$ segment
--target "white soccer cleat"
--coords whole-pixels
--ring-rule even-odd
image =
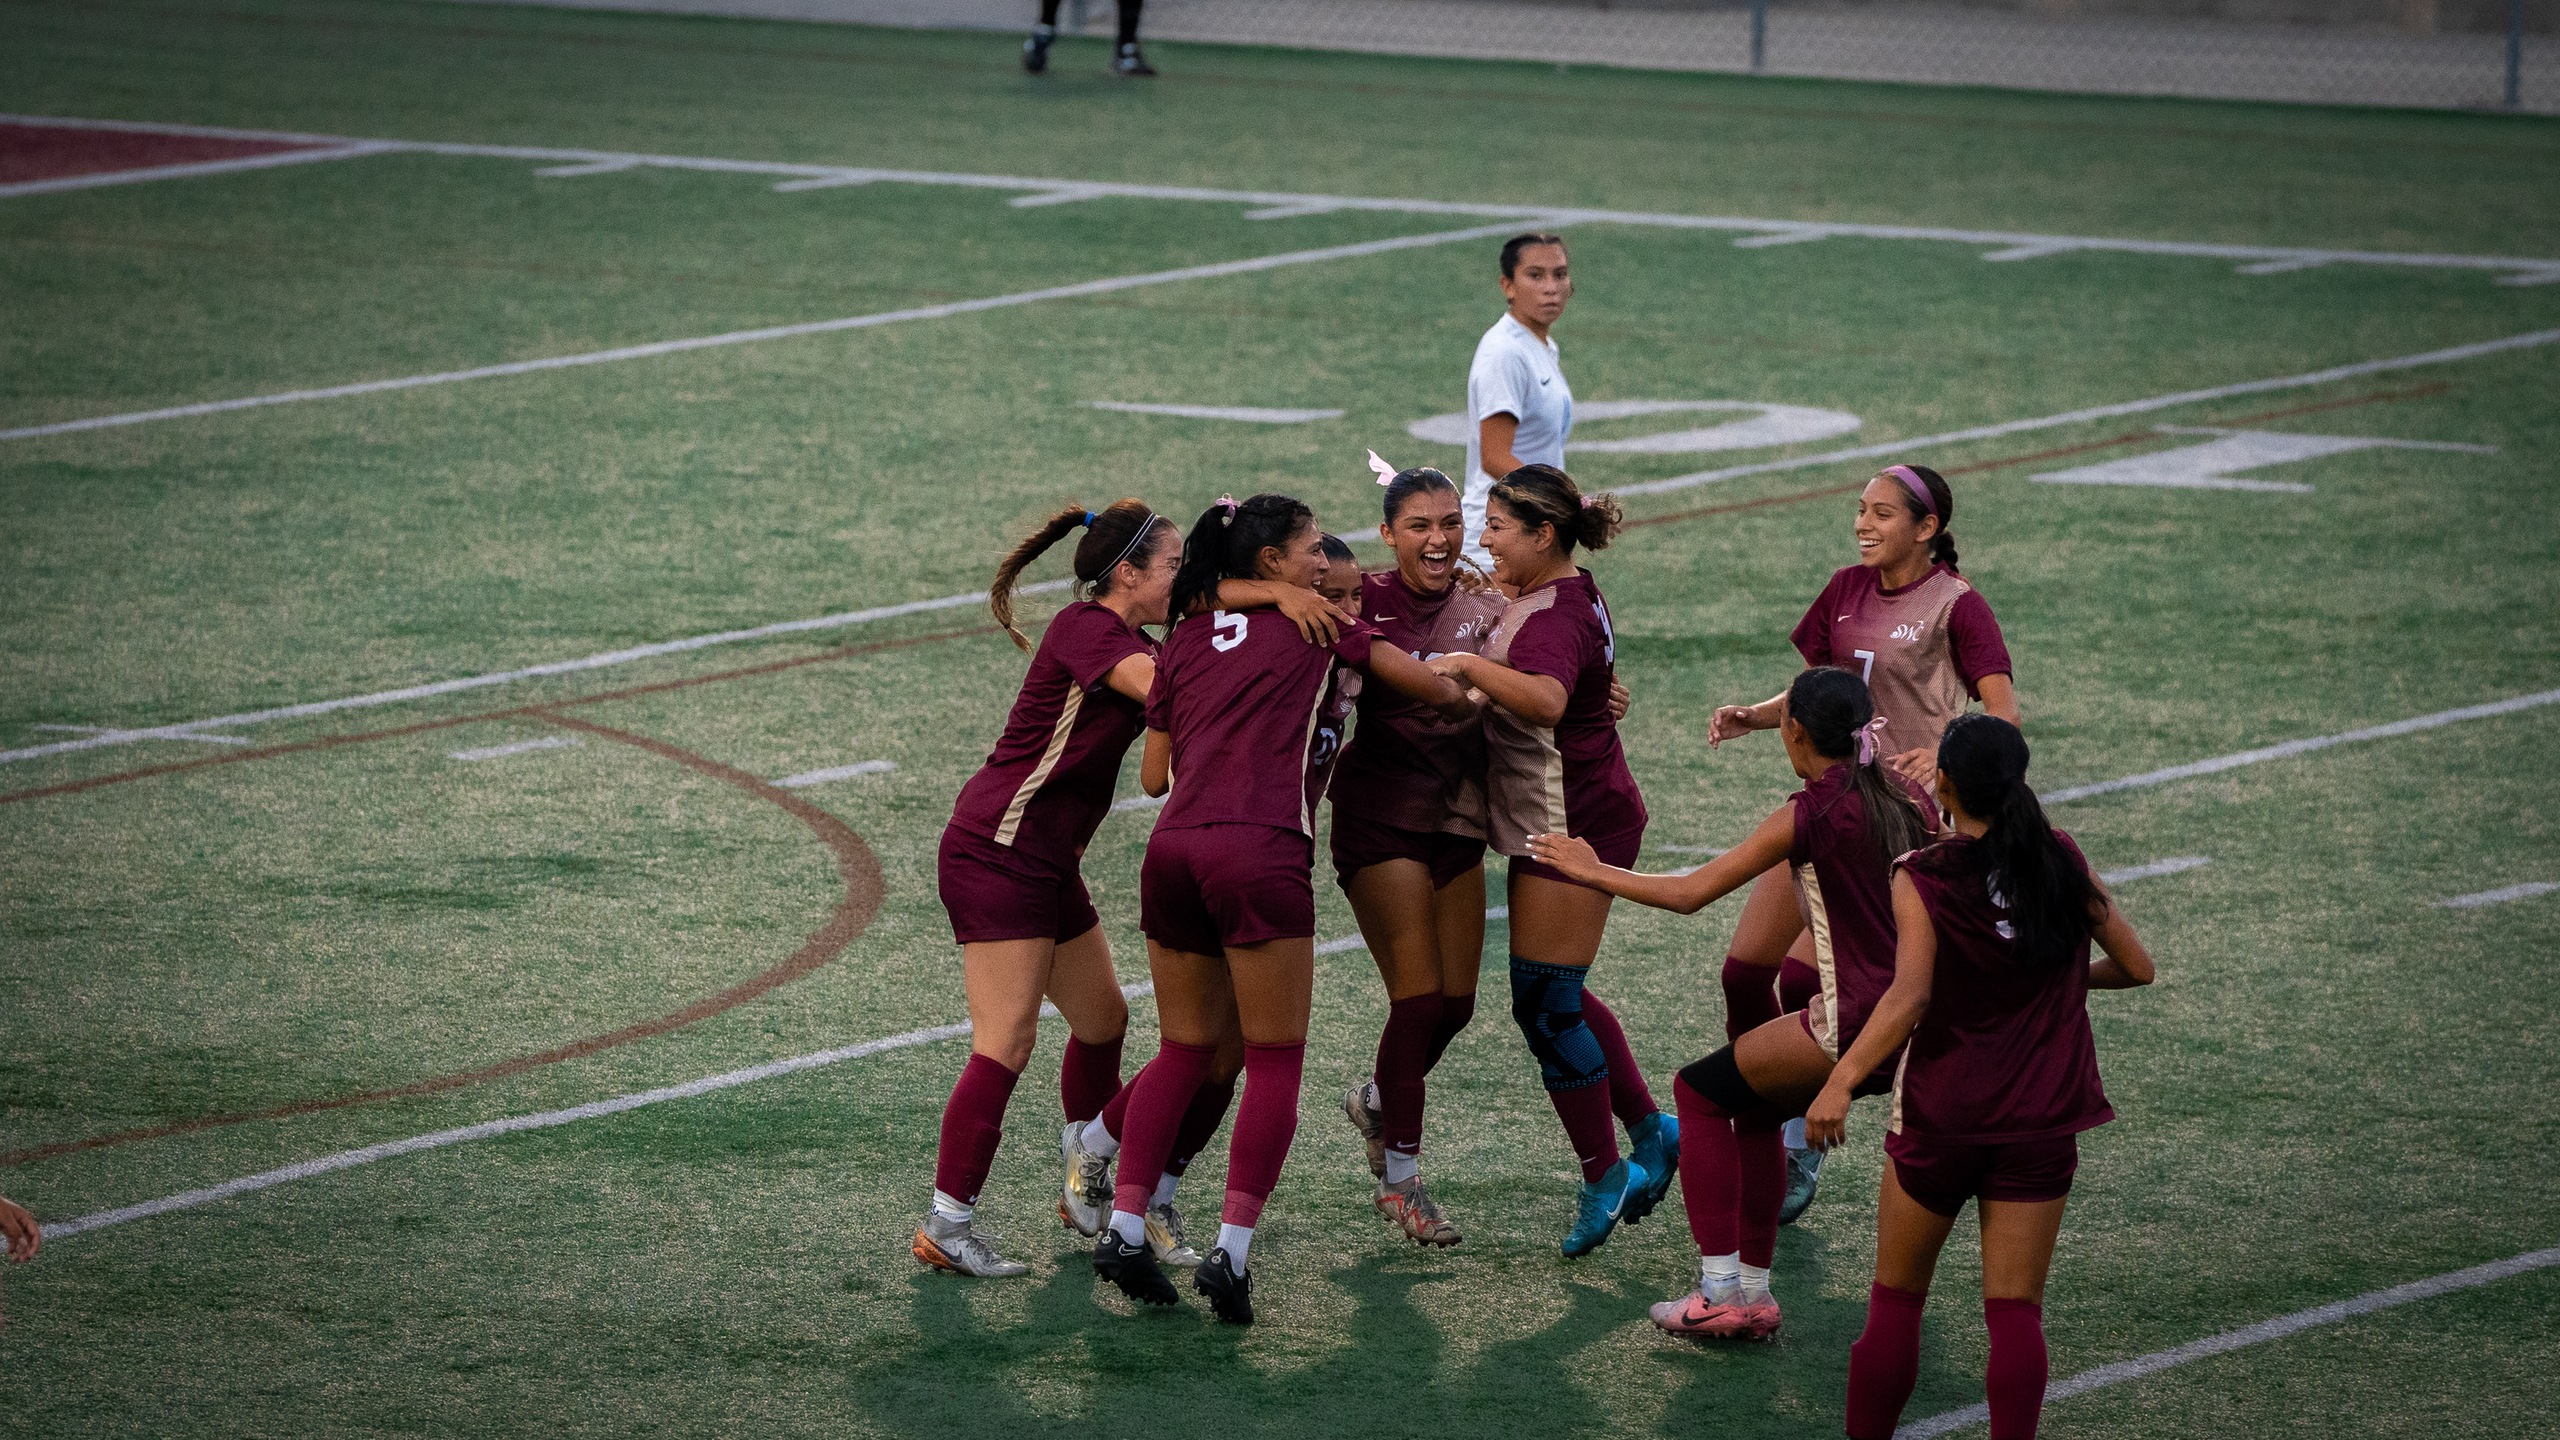
[[[917,1232],[911,1249],[916,1259],[927,1267],[978,1278],[1007,1278],[1029,1273],[1028,1265],[1002,1257],[994,1247],[993,1238],[975,1229],[971,1221],[950,1219],[930,1212]]]
[[[1173,1202],[1169,1200],[1161,1204],[1151,1206],[1144,1217],[1146,1239],[1150,1250],[1161,1265],[1190,1269],[1195,1269],[1202,1265],[1203,1257],[1188,1244],[1183,1218]]]
[[[1086,1237],[1098,1236],[1112,1210],[1111,1158],[1093,1154],[1083,1147],[1084,1122],[1067,1122],[1062,1135],[1062,1153],[1065,1169],[1059,1213],[1062,1224]]]

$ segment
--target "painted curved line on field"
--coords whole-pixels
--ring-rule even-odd
[[[834,854],[845,891],[828,920],[783,962],[726,989],[665,1014],[538,1052],[391,1088],[294,1103],[261,1111],[221,1114],[0,1153],[0,1166],[9,1166],[133,1142],[458,1090],[671,1032],[720,1013],[812,973],[842,952],[871,923],[885,899],[885,881],[879,862],[862,838],[834,814],[745,772],[653,738],[587,721],[540,706],[518,712],[529,718],[632,747],[672,761],[781,807],[803,822]]]

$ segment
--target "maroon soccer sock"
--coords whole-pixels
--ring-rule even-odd
[[[1144,1075],[1147,1067],[1142,1067],[1141,1071],[1124,1082],[1100,1110],[1099,1115],[1107,1133],[1118,1143],[1126,1134],[1126,1118],[1140,1081]]]
[[[1607,1067],[1609,1103],[1618,1121],[1630,1129],[1659,1110],[1631,1052],[1622,1029],[1612,1010],[1586,986],[1582,992],[1582,1019],[1600,1046]]]
[[[1125,1036],[1099,1043],[1090,1043],[1070,1035],[1062,1064],[1060,1086],[1065,1120],[1090,1121],[1121,1088],[1120,1069]]]
[[[1691,1232],[1701,1257],[1731,1256],[1738,1250],[1742,1163],[1733,1121],[1721,1108],[1690,1085],[1686,1079],[1678,1079],[1674,1086],[1675,1105],[1681,1129],[1679,1159],[1680,1189]]]
[[[1607,1085],[1597,1081],[1571,1089],[1547,1091],[1548,1098],[1563,1124],[1586,1182],[1598,1184],[1621,1159]]]
[[[1434,992],[1393,1001],[1377,1051],[1374,1076],[1387,1147],[1406,1155],[1418,1154],[1424,1113],[1431,1041],[1439,1026],[1443,998]]]
[[[1244,1095],[1230,1147],[1229,1170],[1221,1222],[1250,1229],[1256,1225],[1269,1194],[1276,1185],[1296,1127],[1305,1050],[1304,1041],[1284,1044],[1246,1044]]]
[[[1986,1298],[1983,1305],[1990,1338],[1985,1390],[1990,1414],[1990,1440],[2034,1440],[2048,1377],[2048,1353],[2041,1322],[2041,1304],[2025,1300]]]
[[[1475,996],[1472,992],[1464,995],[1442,995],[1439,1016],[1427,1052],[1424,1068],[1426,1072],[1436,1067],[1449,1045],[1470,1023],[1475,1011]]]
[[[1790,1013],[1804,1009],[1819,995],[1821,988],[1820,974],[1813,966],[1789,956],[1779,966],[1778,985],[1781,1013]]]
[[[1765,1269],[1773,1264],[1775,1243],[1786,1189],[1785,1154],[1777,1124],[1763,1120],[1745,1120],[1732,1123],[1739,1161],[1738,1232],[1740,1263]],[[1684,1122],[1684,1160],[1686,1147],[1686,1127]]]
[[[1141,1072],[1128,1107],[1115,1185],[1115,1210],[1143,1216],[1175,1144],[1182,1119],[1215,1058],[1215,1047],[1164,1041],[1157,1056]]]
[[[1845,1432],[1850,1440],[1889,1440],[1916,1383],[1919,1365],[1921,1320],[1925,1296],[1873,1284],[1864,1331],[1851,1347]]]
[[[1185,1112],[1164,1172],[1178,1177],[1186,1173],[1190,1163],[1208,1144],[1224,1121],[1236,1091],[1236,1078],[1231,1076],[1223,1079],[1213,1077],[1204,1079]]]
[[[993,1059],[972,1052],[952,1090],[944,1111],[936,1168],[936,1190],[964,1205],[974,1205],[988,1174],[1001,1138],[1001,1120],[1018,1075]]]
[[[1725,1031],[1729,1039],[1735,1039],[1782,1014],[1777,994],[1778,974],[1769,967],[1752,965],[1728,954],[1721,973],[1721,983],[1726,1003]]]

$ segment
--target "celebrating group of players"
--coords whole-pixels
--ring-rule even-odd
[[[1994,1440],[2032,1435],[2046,1377],[2040,1303],[2082,1130],[2108,1120],[2085,1009],[2086,991],[2148,983],[2151,960],[2068,837],[2050,828],[2030,787],[2008,656],[1989,606],[1957,572],[1947,482],[1927,467],[1894,465],[1865,486],[1854,523],[1860,561],[1834,574],[1792,636],[1808,666],[1778,697],[1713,712],[1707,742],[1774,728],[1803,787],[1728,852],[1685,874],[1633,872],[1648,814],[1621,748],[1611,612],[1577,553],[1610,544],[1620,510],[1549,464],[1523,464],[1492,485],[1476,536],[1449,477],[1374,462],[1393,567],[1364,575],[1302,502],[1276,493],[1217,502],[1184,531],[1137,500],[1061,511],[1002,562],[990,598],[1010,630],[1012,585],[1027,563],[1073,532],[1079,595],[1044,632],[1000,741],[960,795],[938,857],[941,893],[963,951],[973,1049],[945,1110],[932,1204],[912,1247],[924,1264],[974,1277],[1023,1274],[974,1224],[974,1209],[1046,998],[1065,1019],[1062,1221],[1095,1240],[1095,1272],[1148,1305],[1178,1302],[1165,1267],[1185,1267],[1219,1319],[1251,1323],[1250,1246],[1296,1128],[1315,961],[1314,851],[1319,803],[1330,794],[1332,862],[1391,1001],[1371,1074],[1343,1099],[1367,1146],[1378,1211],[1421,1245],[1462,1239],[1420,1175],[1426,1076],[1475,1012],[1488,847],[1508,859],[1511,1011],[1583,1172],[1562,1254],[1583,1256],[1663,1202],[1676,1176],[1702,1263],[1695,1289],[1652,1310],[1664,1331],[1703,1338],[1766,1339],[1781,1325],[1768,1277],[1788,1174],[1780,1128],[1799,1117],[1816,1152],[1840,1142],[1853,1096],[1892,1093],[1868,1326],[1851,1353],[1849,1435],[1888,1436],[1917,1376],[1919,1312],[1939,1249],[1966,1201],[1980,1201]],[[1730,1044],[1678,1072],[1675,1117],[1657,1107],[1613,1012],[1586,983],[1615,897],[1685,913],[1749,889],[1722,977]],[[1134,1077],[1120,1076],[1127,1011],[1079,861],[1142,734],[1141,787],[1164,797],[1137,882],[1161,1045]],[[1240,1081],[1220,1223],[1205,1258],[1192,1247],[1174,1197],[1183,1170],[1225,1121]],[[1493,561],[1489,580],[1463,558],[1475,540]]]

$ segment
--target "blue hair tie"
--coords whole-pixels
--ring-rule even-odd
[[[1094,524],[1096,517],[1096,513],[1089,510],[1084,513],[1083,523],[1088,529]]]

